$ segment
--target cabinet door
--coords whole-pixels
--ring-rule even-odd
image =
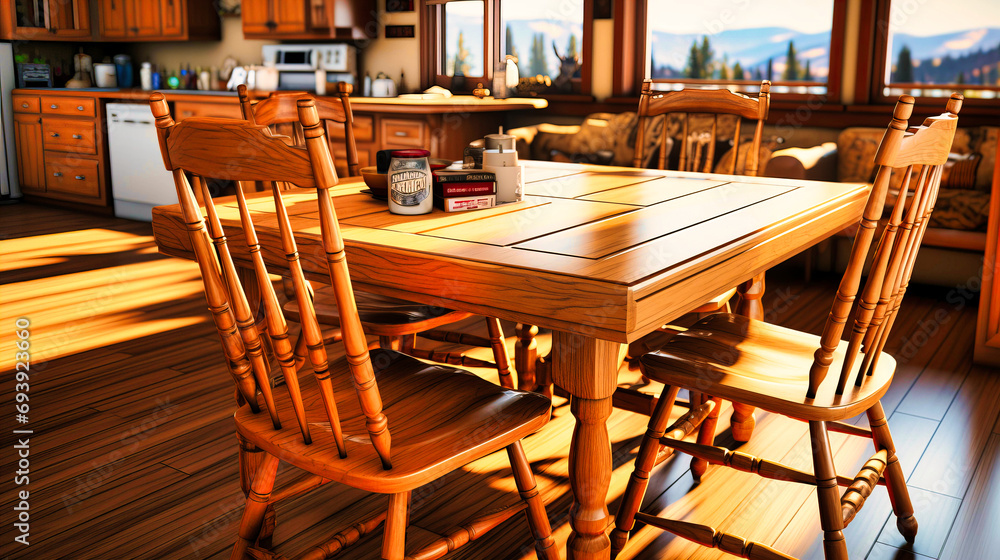
[[[244,34],[266,34],[272,31],[269,25],[273,23],[271,19],[270,10],[271,0],[242,0],[241,11],[242,23]]]
[[[179,36],[183,35],[183,0],[161,0],[162,10],[161,12],[162,30],[162,36]]]
[[[130,18],[131,22],[130,29],[132,36],[141,37],[155,37],[161,35],[160,12],[160,0],[130,0],[129,4]]]
[[[128,33],[128,27],[126,23],[126,16],[125,3],[130,0],[101,0],[99,9],[100,13],[100,18],[99,33],[101,37],[114,38],[126,37]]]
[[[56,36],[69,38],[78,37],[90,37],[91,33],[89,11],[89,0],[49,0],[49,31]]]
[[[43,143],[41,119],[38,115],[26,114],[14,114],[14,132],[16,143],[17,166],[20,188],[25,191],[45,192],[43,150]]]
[[[272,8],[274,15],[275,33],[304,33],[306,30],[306,3],[302,0],[271,0]]]

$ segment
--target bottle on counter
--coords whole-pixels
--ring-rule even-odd
[[[151,90],[160,90],[163,86],[163,78],[162,74],[158,71],[151,71]]]
[[[366,70],[364,77],[363,84],[363,88],[362,97],[371,97],[371,91],[372,83],[371,78],[368,72]]]
[[[151,62],[142,62],[140,70],[140,86],[143,90],[148,91],[153,90],[152,73],[153,75]]]

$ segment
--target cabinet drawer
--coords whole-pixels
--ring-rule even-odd
[[[68,155],[46,152],[45,157],[46,183],[47,191],[97,198],[100,198],[100,185],[98,164],[97,160],[85,159]]]
[[[51,114],[82,116],[87,116],[92,117],[96,116],[96,100],[92,98],[66,97],[41,96],[41,112]]]
[[[234,98],[233,102],[223,103],[174,102],[174,118],[178,122],[186,118],[195,117],[210,117],[242,119],[242,113],[238,102]]]
[[[95,124],[92,120],[43,118],[42,127],[43,145],[46,150],[68,151],[77,153],[96,154],[96,131]]]
[[[394,119],[382,119],[381,123],[381,135],[380,142],[384,147],[401,146],[423,148],[425,143],[423,122],[417,121]]]
[[[355,115],[353,128],[356,142],[371,142],[374,138],[374,119],[370,116],[359,116]],[[346,136],[344,127],[341,123],[330,122],[327,128],[329,137],[337,139],[342,139]]]
[[[23,113],[39,113],[40,109],[40,104],[38,96],[18,95],[13,95],[13,108],[14,112]]]

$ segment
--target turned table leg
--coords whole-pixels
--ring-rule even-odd
[[[569,477],[575,500],[570,511],[570,523],[573,530],[567,544],[569,560],[610,559],[610,540],[606,532],[611,519],[606,505],[612,470],[611,446],[607,426],[612,409],[612,396],[617,384],[617,371],[622,344],[556,331],[553,335],[553,381],[571,394],[571,411],[576,421],[569,456]]]
[[[537,326],[527,324],[517,323],[515,327],[515,332],[517,339],[514,349],[514,365],[517,377],[518,389],[525,391],[533,391],[537,388],[535,371],[537,356],[537,342],[535,338],[539,330]]]

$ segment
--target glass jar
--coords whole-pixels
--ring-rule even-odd
[[[391,154],[388,174],[389,190],[389,197],[388,206],[391,213],[413,215],[430,213],[433,209],[432,186],[432,176],[430,166],[428,161],[429,151],[425,150],[416,149],[412,150],[394,150]]]

